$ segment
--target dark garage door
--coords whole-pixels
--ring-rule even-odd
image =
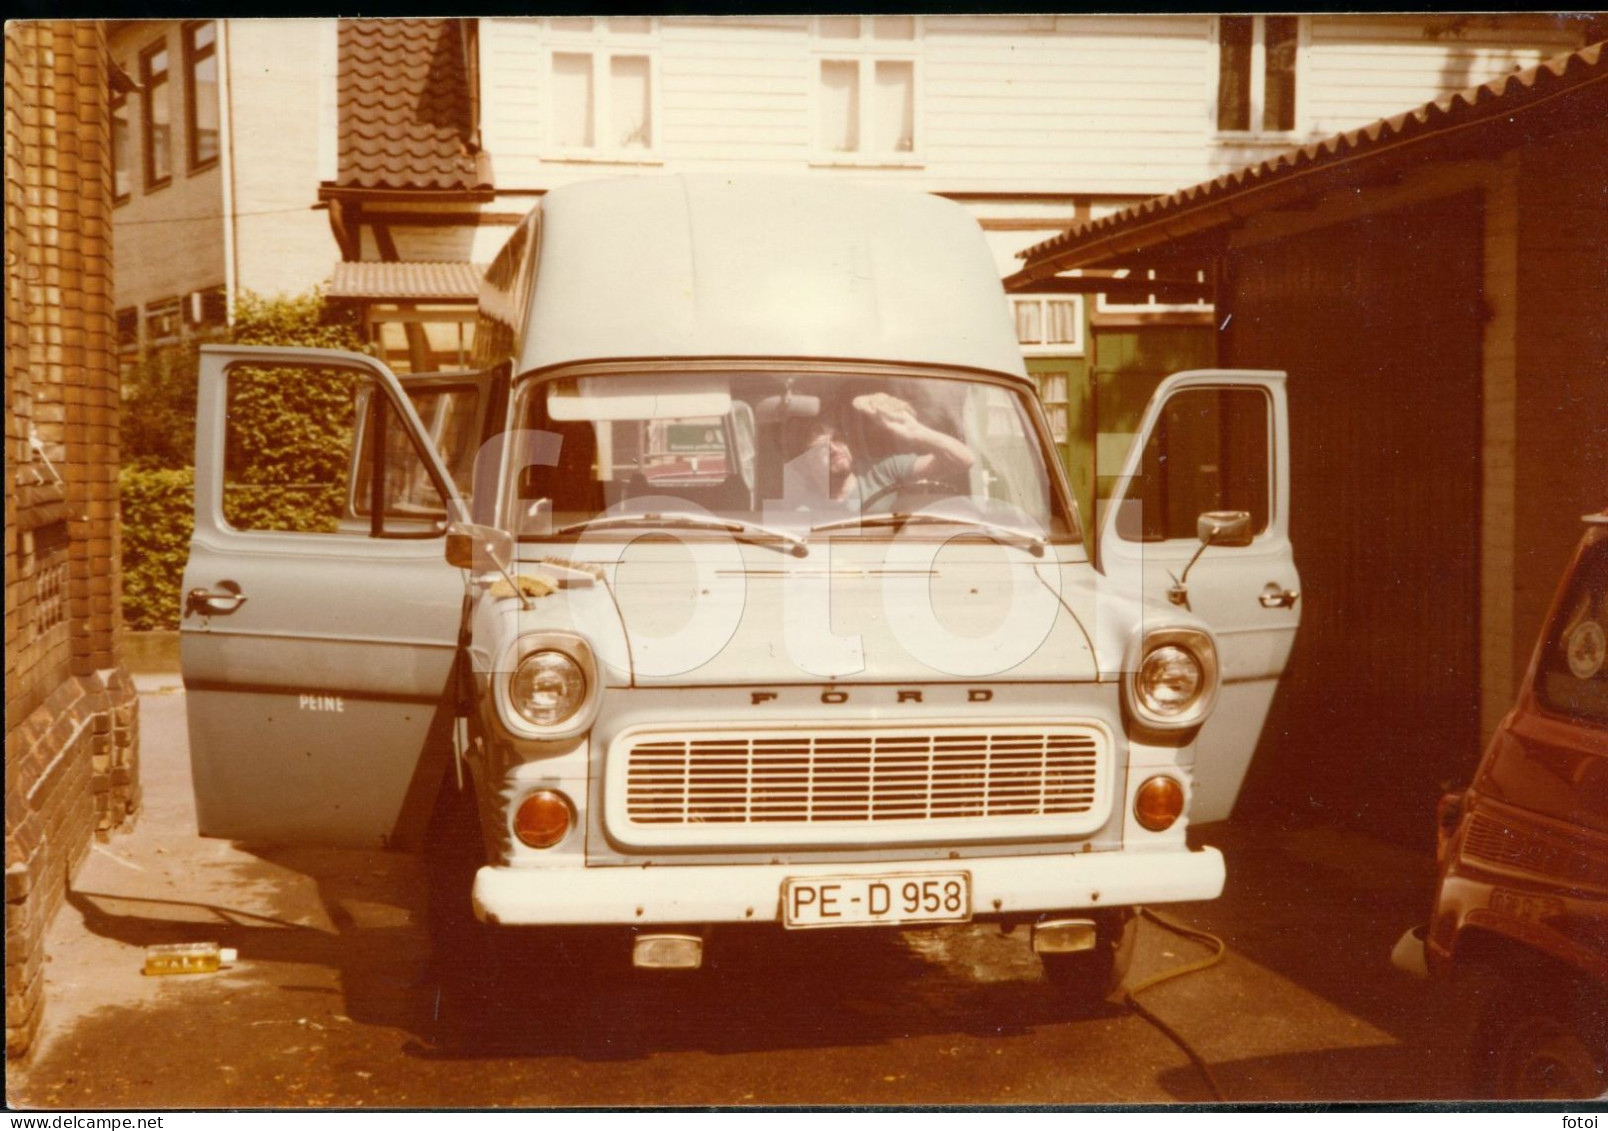
[[[1241,801],[1241,810],[1338,821],[1397,839],[1421,841],[1431,838],[1433,804],[1443,785],[1467,777],[1478,754],[1480,419],[1482,304],[1479,199],[1473,194],[1398,210],[1249,249],[1233,258],[1224,358],[1227,364],[1288,369],[1293,454],[1291,530],[1302,580],[1304,611],[1294,655]]]

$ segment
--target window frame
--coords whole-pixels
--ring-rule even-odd
[[[1216,309],[1213,302],[1192,303],[1171,303],[1156,301],[1153,296],[1145,303],[1113,301],[1103,291],[1096,295],[1095,314],[1117,316],[1147,314],[1210,314]],[[1146,271],[1147,277],[1153,278],[1154,271]]]
[[[141,354],[141,312],[138,306],[128,306],[116,310],[114,314],[114,352],[121,379],[127,381],[137,365]]]
[[[141,88],[141,146],[145,190],[149,192],[165,187],[172,182],[174,158],[173,148],[172,51],[166,37],[143,48],[139,56],[139,68]],[[159,88],[167,104],[168,117],[167,172],[158,177],[154,165],[156,150],[153,139],[155,126],[153,115],[154,95]],[[159,53],[167,57],[161,73],[153,72],[151,62]]]
[[[184,296],[181,305],[181,312],[186,333],[203,339],[216,338],[228,329],[228,302],[226,285],[220,283],[198,288]]]
[[[1280,525],[1278,463],[1278,409],[1273,395],[1268,389],[1249,385],[1218,385],[1202,384],[1173,390],[1161,405],[1160,411],[1148,431],[1141,427],[1130,444],[1130,456],[1134,445],[1139,445],[1135,476],[1123,501],[1146,501],[1146,486],[1156,489],[1166,521],[1172,508],[1170,498],[1172,483],[1185,481],[1188,472],[1178,472],[1179,479],[1174,481],[1170,467],[1155,483],[1146,483],[1146,451],[1171,425],[1167,414],[1172,400],[1193,394],[1207,393],[1219,395],[1260,394],[1260,402],[1266,410],[1264,419],[1266,428],[1261,479],[1265,490],[1265,511],[1260,515],[1252,508],[1252,545],[1265,542],[1276,535]],[[1110,529],[1120,541],[1134,545],[1187,544],[1199,540],[1195,528],[1189,527],[1176,535],[1166,531],[1159,538],[1145,538],[1142,524],[1136,537],[1130,522],[1143,522],[1142,510],[1136,518],[1121,515]],[[1225,509],[1230,505],[1222,501],[1224,482],[1219,481],[1219,501],[1210,509]],[[1169,451],[1161,457],[1170,465],[1173,453]],[[1126,468],[1126,457],[1120,466]],[[1222,435],[1219,421],[1219,440]]]
[[[1040,327],[1048,327],[1047,307],[1050,302],[1067,302],[1073,305],[1075,312],[1075,339],[1070,343],[1048,342],[1041,331],[1040,341],[1033,343],[1021,342],[1018,334],[1019,345],[1025,357],[1086,357],[1086,336],[1085,323],[1088,316],[1083,294],[1071,293],[1039,294],[1027,293],[1009,296],[1014,327],[1017,308],[1023,304],[1037,302],[1040,306]]]
[[[151,350],[180,345],[184,335],[183,300],[178,296],[172,296],[148,303],[143,307],[142,316],[143,346]],[[155,331],[154,320],[166,316],[172,316],[174,329],[172,334],[158,335]]]
[[[1072,405],[1072,373],[1064,370],[1032,371],[1031,374],[1044,412],[1051,440],[1060,456],[1064,459],[1067,447],[1072,439],[1073,428]],[[1064,383],[1058,398],[1052,398],[1047,394],[1046,383],[1049,378],[1058,378]]]
[[[544,38],[540,82],[544,124],[540,160],[645,165],[663,164],[661,143],[663,125],[660,54],[660,20],[656,17],[627,17],[649,19],[647,32],[617,32],[610,27],[607,16],[562,18],[591,18],[594,22],[591,31],[581,32],[555,27],[552,16],[543,19]],[[623,148],[604,144],[612,118],[612,92],[609,84],[611,62],[616,58],[642,57],[648,65],[649,144],[642,148]],[[559,143],[553,78],[554,56],[567,54],[588,55],[591,60],[593,146],[566,145]]]
[[[1266,23],[1269,13],[1213,15],[1209,40],[1209,57],[1206,113],[1209,129],[1214,140],[1221,143],[1282,142],[1305,135],[1310,117],[1303,92],[1309,81],[1310,16],[1270,13],[1275,16],[1286,16],[1296,21],[1296,52],[1293,76],[1295,106],[1292,127],[1286,130],[1272,130],[1262,127],[1267,99],[1267,80]],[[1226,18],[1243,18],[1252,20],[1251,62],[1248,117],[1249,129],[1224,129],[1218,118],[1219,93],[1222,74],[1222,21]]]
[[[199,20],[186,22],[182,28],[182,56],[184,64],[185,92],[185,123],[187,170],[192,174],[215,167],[221,159],[222,140],[221,119],[221,61],[218,55],[219,20]],[[198,158],[199,129],[196,93],[196,68],[208,58],[214,60],[214,81],[215,96],[219,101],[219,125],[217,131],[217,152],[211,157],[204,160]],[[213,28],[213,41],[202,48],[195,48],[196,32],[209,23]]]
[[[924,20],[920,15],[898,16],[913,20],[913,35],[909,40],[877,39],[874,35],[874,20],[887,16],[815,16],[810,19],[811,55],[809,71],[810,135],[811,166],[892,167],[922,167],[925,163],[922,145],[925,130],[923,107],[923,86]],[[909,62],[912,70],[912,142],[910,151],[873,151],[863,148],[871,135],[873,114],[870,93],[874,88],[876,64],[880,62]],[[821,92],[822,65],[829,62],[851,62],[857,64],[859,98],[857,127],[861,148],[850,152],[827,151],[821,145],[824,116]],[[824,37],[821,28],[822,19],[859,19],[859,34],[853,40]]]
[[[439,527],[425,530],[387,528],[387,520],[402,518],[383,507],[376,513],[371,504],[375,498],[383,498],[390,471],[385,441],[392,419],[400,426],[412,452],[444,505],[448,522],[461,499],[438,472],[433,447],[421,448],[430,441],[412,428],[398,400],[378,369],[321,357],[244,358],[236,356],[224,361],[220,394],[227,406],[235,369],[279,368],[351,374],[355,382],[368,382],[354,394],[351,442],[346,454],[344,529],[318,530],[236,526],[229,518],[226,497],[231,485],[239,486],[228,470],[232,419],[226,411],[217,435],[217,463],[207,488],[214,530],[228,537],[262,541],[293,538],[305,545],[376,544],[388,542],[415,542],[444,538],[447,522],[428,518]],[[321,352],[289,346],[288,354]],[[359,501],[366,497],[369,507],[363,510]],[[404,388],[400,400],[408,401]],[[198,476],[197,491],[203,488]]]
[[[109,100],[109,145],[112,157],[113,206],[124,204],[131,199],[134,180],[134,123],[128,93],[123,90],[113,90]],[[127,190],[121,193],[117,191],[118,162],[120,156],[123,160],[123,170],[126,174]],[[121,147],[117,144],[118,131],[116,122],[120,111],[124,117],[124,142]]]
[[[139,348],[141,318],[138,306],[129,306],[116,309],[114,316],[115,333],[114,344],[118,352],[137,352]],[[125,328],[129,331],[125,335]]]

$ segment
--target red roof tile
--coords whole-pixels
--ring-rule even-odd
[[[1434,137],[1468,125],[1503,123],[1519,110],[1589,86],[1608,108],[1608,53],[1601,42],[1575,52],[1552,58],[1533,68],[1505,75],[1478,86],[1454,93],[1410,111],[1314,142],[1295,150],[1170,194],[1154,197],[1116,213],[1073,227],[1018,254],[1028,262],[1023,274],[1044,275],[1040,266],[1059,259],[1060,270],[1081,265],[1066,260],[1081,250],[1165,221],[1170,227],[1155,240],[1160,243],[1180,233],[1170,222],[1184,223],[1181,215],[1233,196],[1299,176],[1306,172]]]
[[[438,18],[358,19],[340,21],[338,44],[339,155],[337,188],[456,191],[491,187],[489,162],[476,146],[473,102],[470,90],[462,21]]]
[[[328,296],[332,298],[356,298],[376,300],[476,302],[485,267],[465,262],[340,261],[335,264]]]

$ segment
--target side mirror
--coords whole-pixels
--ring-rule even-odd
[[[1208,511],[1200,514],[1197,520],[1197,536],[1204,545],[1239,547],[1250,545],[1254,535],[1249,511]]]
[[[1201,544],[1186,566],[1182,574],[1168,590],[1169,602],[1188,608],[1187,578],[1190,570],[1208,546],[1242,547],[1250,545],[1254,535],[1249,511],[1209,511],[1199,514],[1197,521],[1197,534]]]
[[[448,563],[456,567],[483,572],[490,569],[505,571],[513,556],[513,538],[507,533],[495,527],[455,521],[447,529],[445,555]]]
[[[450,523],[447,531],[445,557],[450,565],[480,573],[494,568],[507,581],[525,609],[531,608],[530,600],[508,569],[514,558],[515,541],[510,534],[498,528],[463,522]]]

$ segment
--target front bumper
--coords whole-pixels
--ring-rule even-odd
[[[568,870],[482,866],[475,878],[472,896],[476,917],[501,926],[781,922],[781,884],[785,879],[847,875],[913,874],[966,871],[972,876],[973,915],[978,917],[1214,899],[1221,893],[1225,878],[1224,859],[1218,849],[1200,849],[939,860],[733,865],[607,866]]]

